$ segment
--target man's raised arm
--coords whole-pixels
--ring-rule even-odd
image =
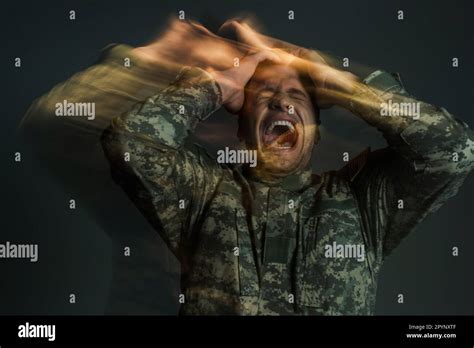
[[[219,86],[209,74],[198,68],[185,68],[176,81],[156,95],[137,105],[130,111],[115,119],[109,129],[103,135],[103,145],[107,156],[111,164],[114,180],[120,184],[153,226],[157,229],[172,251],[178,255],[185,234],[189,235],[197,218],[204,208],[205,204],[212,195],[222,175],[222,171],[203,149],[195,145],[185,145],[186,138],[194,130],[198,123],[220,107],[222,101]]]
[[[244,96],[244,87],[255,71],[258,64],[265,59],[279,59],[273,53],[262,51],[246,57],[238,67],[222,71],[213,71],[209,73],[199,68],[185,68],[174,83],[143,103],[137,105],[129,112],[115,119],[110,128],[103,136],[103,145],[112,167],[114,178],[120,184],[151,223],[160,233],[171,249],[177,254],[189,239],[196,223],[214,192],[223,175],[231,173],[219,165],[199,146],[186,144],[187,136],[193,132],[198,123],[204,120],[222,105],[232,112],[236,112],[242,107]]]
[[[474,165],[474,135],[465,122],[455,118],[446,110],[420,101],[408,95],[401,83],[398,75],[377,71],[365,79],[363,84],[357,85],[347,107],[371,125],[381,131],[388,144],[387,148],[370,153],[363,168],[353,181],[355,191],[359,201],[365,226],[371,233],[370,237],[379,261],[389,254],[400,242],[426,215],[435,211],[449,198],[455,195],[466,177]]]

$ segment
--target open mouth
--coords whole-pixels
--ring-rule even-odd
[[[298,138],[297,122],[293,119],[285,118],[269,117],[264,123],[262,129],[262,137],[263,143],[265,147],[270,147],[276,149],[291,149],[296,145]]]

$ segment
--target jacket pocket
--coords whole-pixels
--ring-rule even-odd
[[[301,256],[300,280],[298,298],[301,305],[311,307],[316,307],[318,312],[327,314],[354,313],[364,310],[369,293],[370,282],[370,275],[364,242],[357,217],[353,210],[347,209],[326,209],[316,212],[313,230],[307,223],[305,234],[305,244],[304,252]]]

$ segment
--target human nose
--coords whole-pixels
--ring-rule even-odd
[[[270,109],[274,110],[278,110],[285,111],[289,109],[290,105],[290,103],[287,97],[282,93],[276,93],[271,99],[269,105]]]

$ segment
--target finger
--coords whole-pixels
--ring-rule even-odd
[[[241,70],[242,74],[239,75],[240,79],[241,79],[240,83],[244,86],[251,78],[254,74],[257,68],[258,64],[266,60],[271,61],[277,64],[280,62],[280,58],[274,53],[270,51],[260,51],[260,52],[250,55],[246,57],[241,61],[239,69]]]
[[[276,53],[270,50],[263,50],[249,57],[250,58],[256,61],[257,64],[266,60],[270,61],[277,64],[282,63],[282,58]]]
[[[326,64],[326,62],[322,55],[315,50],[303,49],[301,49],[300,56],[300,57],[304,59],[315,63]]]
[[[261,35],[249,25],[246,23],[237,19],[232,19],[227,21],[222,25],[218,31],[218,34],[231,39],[237,41],[241,44],[249,46],[255,50],[259,50],[268,49],[271,47],[268,42],[265,41],[263,36]]]
[[[188,22],[190,26],[190,28],[194,29],[196,33],[203,34],[201,35],[206,35],[211,37],[218,38],[218,36],[213,33],[206,28],[206,27],[199,23],[191,20],[191,21]]]

